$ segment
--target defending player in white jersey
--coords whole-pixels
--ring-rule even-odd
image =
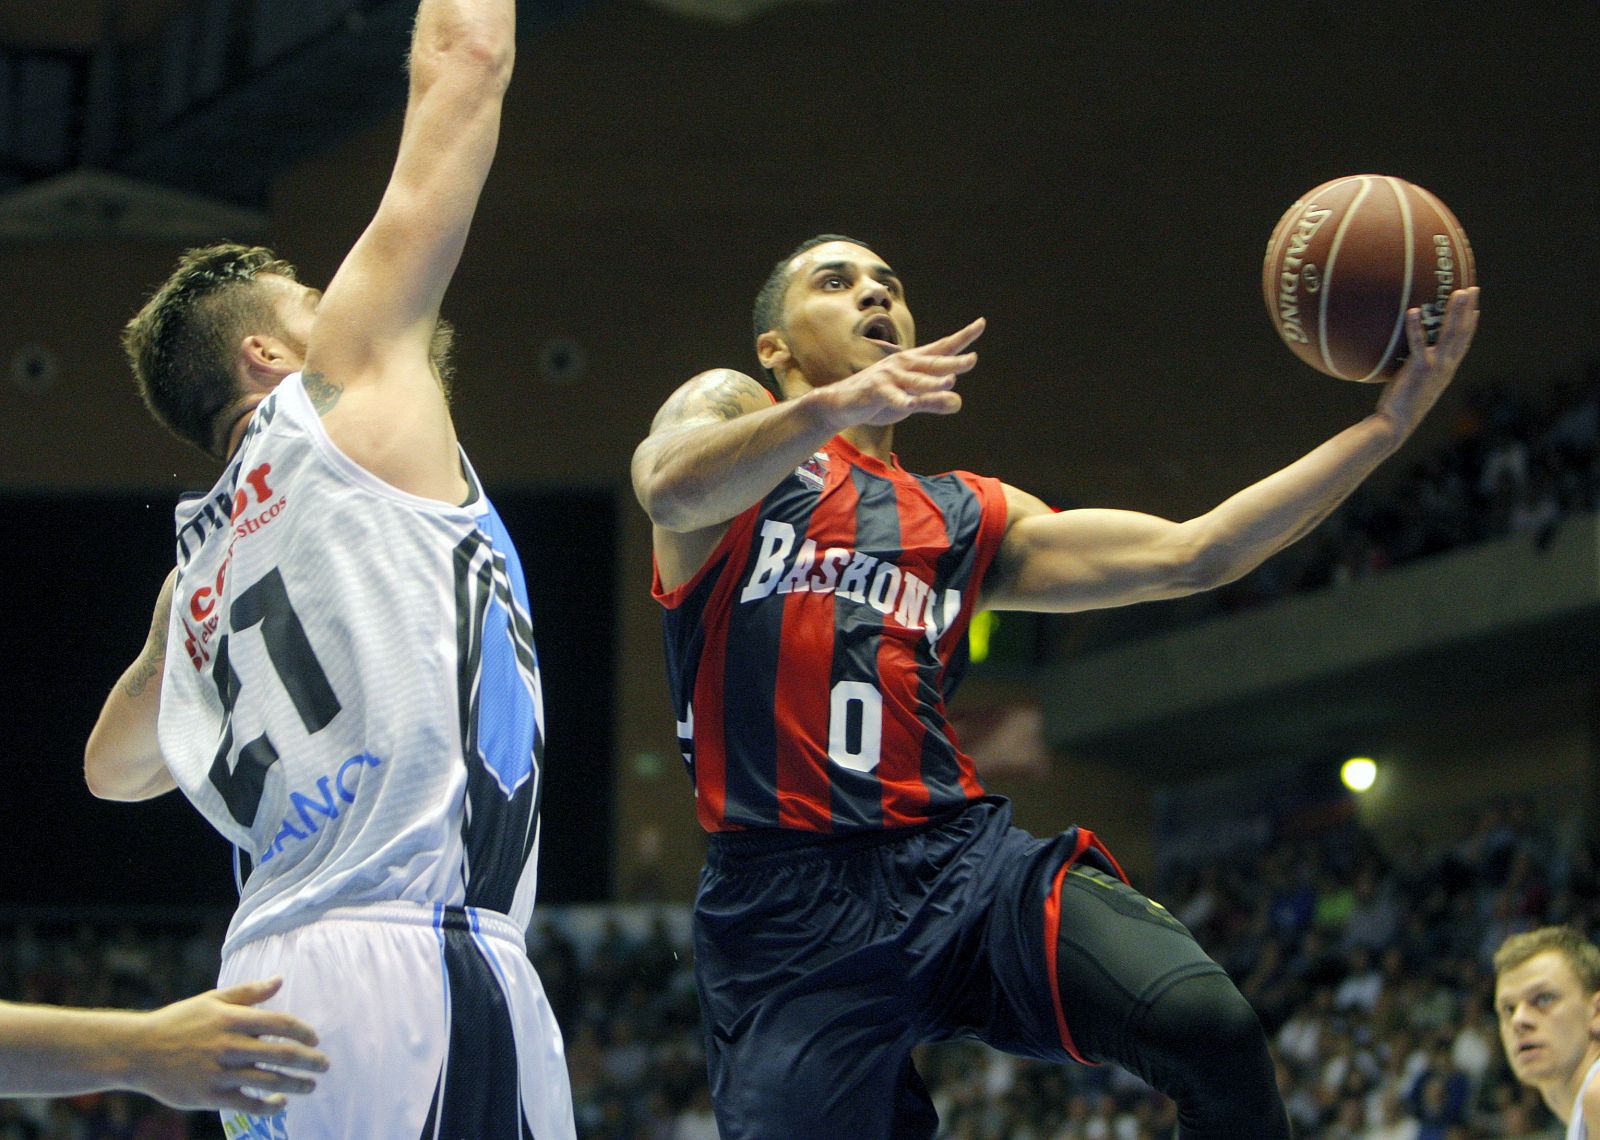
[[[1495,1003],[1501,1038],[1510,1067],[1518,1080],[1538,1090],[1549,1109],[1567,1125],[1567,1140],[1589,1140],[1589,1121],[1600,1121],[1600,1080],[1594,1079],[1600,1068],[1600,951],[1578,930],[1568,927],[1545,927],[1509,937],[1493,955],[1496,974]]]
[[[226,1135],[317,1140],[426,1137],[571,1138],[575,1131],[560,1035],[522,944],[535,889],[543,730],[539,675],[525,585],[515,550],[458,446],[447,402],[439,311],[491,163],[514,50],[514,0],[422,0],[412,40],[409,101],[395,169],[375,216],[322,294],[266,249],[226,245],[192,251],[128,326],[123,339],[146,402],[164,425],[226,463],[216,486],[177,508],[176,568],[161,592],[149,643],[108,699],[86,749],[86,775],[96,795],[136,801],[179,787],[240,852],[249,869],[223,951],[222,981],[283,974],[282,1004],[316,1021],[331,1068],[316,1090],[275,1117],[225,1116]]]

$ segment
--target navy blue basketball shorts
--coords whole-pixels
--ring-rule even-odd
[[[722,1140],[933,1137],[937,1116],[910,1056],[919,1043],[972,1037],[1013,1054],[1051,1060],[1116,1061],[1139,1072],[1139,1024],[1156,998],[1185,978],[1222,973],[1175,918],[1128,886],[1111,856],[1088,831],[1078,828],[1041,840],[1012,825],[1010,803],[988,796],[947,819],[920,827],[837,837],[765,832],[719,833],[712,838],[695,908],[695,952],[712,1094]]]

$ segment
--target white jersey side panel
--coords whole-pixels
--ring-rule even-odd
[[[1587,1140],[1589,1133],[1584,1118],[1582,1102],[1584,1093],[1590,1082],[1595,1078],[1596,1072],[1600,1070],[1600,1060],[1596,1060],[1587,1071],[1574,1099],[1566,1134],[1566,1140]]]
[[[336,450],[295,374],[260,405],[235,457],[211,493],[177,508],[177,575],[159,722],[161,750],[179,786],[213,825],[253,863],[228,935],[230,945],[303,922],[332,907],[394,901],[475,906],[504,913],[525,929],[534,903],[543,703],[523,572],[510,539],[468,468],[474,499],[461,508],[407,494],[377,478]]]

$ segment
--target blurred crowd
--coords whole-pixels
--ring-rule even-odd
[[[1429,850],[1418,843],[1386,854],[1353,824],[1334,829],[1315,841],[1273,844],[1261,852],[1175,875],[1164,892],[1178,914],[1237,981],[1272,1035],[1284,1097],[1301,1135],[1332,1140],[1505,1140],[1561,1134],[1536,1095],[1516,1084],[1505,1065],[1493,1013],[1493,952],[1507,936],[1542,925],[1569,922],[1593,934],[1600,917],[1600,884],[1594,853],[1585,843],[1561,843],[1525,801],[1492,804],[1476,814],[1460,841]]]
[[[1304,1140],[1513,1140],[1561,1135],[1537,1096],[1513,1082],[1503,1061],[1492,1011],[1491,953],[1508,934],[1555,921],[1600,927],[1600,867],[1587,845],[1561,842],[1525,802],[1483,807],[1454,843],[1383,851],[1355,823],[1340,823],[1311,838],[1283,838],[1200,865],[1172,869],[1151,886],[1229,971],[1258,1011],[1273,1043],[1281,1090]],[[545,908],[529,946],[564,1031],[581,1136],[595,1140],[715,1140],[690,961],[686,907]],[[1172,1135],[1173,1106],[1135,1078],[1113,1067],[1053,1065],[1010,1058],[973,1043],[953,1043],[921,1049],[917,1062],[940,1110],[941,1136],[966,1140],[1151,1140]],[[220,935],[216,923],[46,918],[7,922],[0,931],[0,995],[19,1000],[148,1008],[211,987]],[[219,1135],[215,1115],[177,1113],[138,1096],[112,1093],[61,1100],[0,1101],[0,1140],[171,1140]]]

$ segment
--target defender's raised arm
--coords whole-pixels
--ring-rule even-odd
[[[503,97],[511,75],[515,43],[514,0],[424,0],[419,9],[410,59],[410,91],[397,162],[377,212],[319,300],[313,298],[314,316],[304,362],[308,390],[317,400],[330,436],[353,458],[392,484],[429,497],[458,501],[466,494],[446,398],[432,352],[441,301],[458,263],[496,149]]]

